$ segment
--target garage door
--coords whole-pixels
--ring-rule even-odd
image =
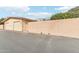
[[[18,31],[22,31],[22,23],[18,21],[16,22],[14,22],[13,25],[13,30]]]
[[[13,30],[13,24],[9,22],[6,22],[4,26],[5,30]]]

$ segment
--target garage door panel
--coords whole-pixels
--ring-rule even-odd
[[[11,23],[5,23],[4,28],[5,26],[5,30],[13,30],[13,24]]]
[[[22,23],[20,22],[14,22],[13,25],[13,29],[16,31],[22,31]]]

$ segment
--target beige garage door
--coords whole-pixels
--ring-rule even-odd
[[[13,29],[16,31],[22,31],[22,23],[18,21],[19,22],[14,22],[13,25]]]
[[[5,30],[13,30],[13,24],[9,22],[6,22],[4,26]]]

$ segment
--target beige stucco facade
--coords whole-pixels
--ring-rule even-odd
[[[28,22],[32,22],[33,21],[25,18],[10,17],[6,20],[4,22],[3,20],[4,30],[8,30],[19,31],[28,31]]]
[[[58,20],[46,21],[32,22],[29,23],[29,32],[36,33],[40,33],[53,35],[62,36],[76,37],[78,37],[79,39],[79,18],[75,18],[71,19],[66,19]]]
[[[2,24],[0,24],[0,30],[3,30],[4,29],[4,25]]]
[[[19,30],[17,31],[22,31],[22,20],[16,19],[10,19],[4,23],[4,29],[7,30],[17,30],[15,31]]]
[[[28,32],[29,28],[28,27],[28,23],[30,22],[23,20],[22,22],[23,26],[22,24],[23,31]]]

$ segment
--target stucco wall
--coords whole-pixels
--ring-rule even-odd
[[[11,30],[22,31],[22,20],[16,19],[10,19],[4,23],[4,29],[7,30]],[[17,24],[17,22],[18,22],[18,23]]]
[[[3,24],[0,25],[0,30],[3,30]]]
[[[4,23],[4,28],[5,30],[9,30],[20,31],[26,31],[27,33],[28,29],[28,22],[31,22],[27,20],[15,19],[10,19],[8,20]]]
[[[24,19],[22,25],[23,23],[23,27],[22,27],[24,32],[27,32],[28,30],[28,22],[30,21],[26,21]]]
[[[54,35],[63,36],[76,37],[78,37],[79,39],[79,18],[75,18],[71,19],[67,19],[59,20],[45,21],[33,22],[31,22],[29,24],[29,32],[37,33],[41,33],[41,32],[45,34],[49,34],[50,32],[50,35]]]

